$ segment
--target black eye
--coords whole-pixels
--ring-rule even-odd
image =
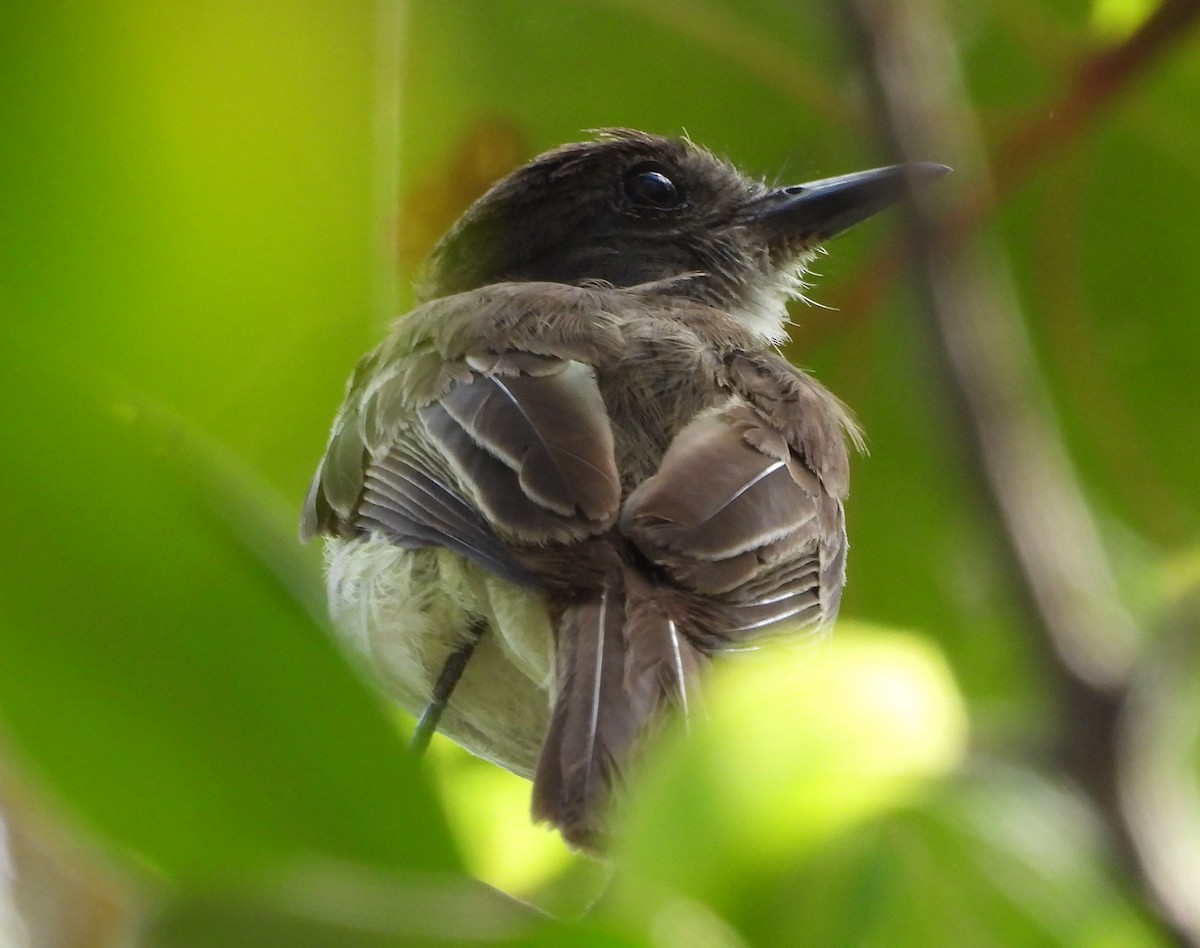
[[[642,165],[629,172],[624,178],[624,193],[635,207],[669,210],[681,206],[684,201],[683,189],[668,173],[665,169],[657,165]]]

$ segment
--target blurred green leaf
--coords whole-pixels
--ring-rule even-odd
[[[336,946],[347,948],[472,943],[523,944],[551,922],[541,914],[474,881],[427,874],[388,875],[333,863],[299,869],[281,876],[255,894],[242,893],[235,899],[206,896],[178,901],[154,920],[147,935],[150,946],[177,948],[239,944],[261,948],[276,946]],[[596,944],[613,944],[600,939]]]
[[[1029,774],[987,766],[965,779],[952,781],[916,805],[867,822],[763,882],[762,888],[739,905],[734,918],[754,943],[875,946],[935,946],[1086,945],[1101,948],[1148,948],[1168,944],[1106,870],[1102,838],[1081,801]]]
[[[653,914],[656,906],[681,898],[729,912],[800,854],[814,851],[851,828],[921,797],[935,779],[952,771],[964,753],[966,723],[962,701],[939,653],[910,635],[845,628],[823,653],[796,654],[794,648],[771,648],[720,667],[703,714],[694,718],[690,733],[656,753],[632,796],[621,834],[613,900],[635,914]]]
[[[0,554],[0,572],[12,578],[0,588],[0,714],[18,747],[55,791],[99,830],[174,879],[218,875],[233,879],[313,853],[396,868],[450,868],[457,865],[437,806],[382,710],[337,655],[330,640],[188,482],[168,446],[133,424],[100,388],[7,333],[0,357],[0,438],[14,448],[0,471],[0,489],[15,513]]]
[[[636,948],[646,943],[609,932],[599,922],[558,923],[475,882],[430,876],[369,874],[350,867],[324,866],[320,871],[299,872],[278,881],[256,899],[195,898],[176,903],[152,922],[147,935],[147,948],[224,948],[231,945],[252,945],[256,948],[319,946],[326,948],[390,948],[394,946],[484,944],[537,948],[568,944],[589,948]]]
[[[146,948],[225,948],[232,945],[252,945],[258,948],[397,948],[432,943],[427,940],[418,941],[392,933],[375,931],[352,925],[341,925],[257,907],[188,902],[174,908],[152,926],[145,939]]]
[[[634,789],[613,888],[604,908],[656,928],[682,912],[700,913],[715,927],[754,945],[943,945],[1084,944],[1128,947],[1162,945],[1162,938],[1107,867],[1102,831],[1079,798],[1027,773],[987,763],[961,769],[965,723],[959,697],[939,655],[918,639],[848,628],[820,655],[799,667],[796,657],[773,650],[753,666],[724,671],[712,691],[708,712],[688,737],[655,759]]]

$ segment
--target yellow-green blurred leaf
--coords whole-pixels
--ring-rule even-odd
[[[843,626],[828,649],[801,651],[783,646],[724,661],[702,711],[693,716],[689,733],[657,753],[633,791],[619,846],[621,868],[615,883],[617,901],[643,907],[681,896],[719,907],[736,902],[738,892],[854,826],[911,802],[960,764],[965,747],[966,719],[960,696],[940,654],[916,636]]]

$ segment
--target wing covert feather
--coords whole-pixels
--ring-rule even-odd
[[[618,317],[604,309],[605,294],[579,288],[512,283],[430,302],[398,322],[387,339],[358,364],[305,505],[301,536],[325,533],[349,537],[376,529],[403,546],[444,546],[503,576],[529,578],[508,547],[573,541],[608,529],[618,512],[621,488],[615,462],[612,432],[592,366],[578,357],[602,361],[620,348]]]
[[[841,504],[782,432],[768,423],[757,409],[736,396],[719,409],[703,415],[687,425],[671,443],[656,474],[637,488],[625,501],[619,529],[648,557],[683,587],[724,605],[724,635],[733,643],[783,622],[804,625],[820,624],[832,618],[843,579],[841,567],[845,538]]]
[[[456,386],[441,400],[440,406],[470,437],[473,443],[519,475],[520,490],[534,503],[568,519],[579,514],[590,520],[603,520],[613,514],[621,492],[613,458],[613,439],[605,408],[591,370],[579,362],[557,362],[554,371],[535,376],[521,373],[501,374],[502,360],[489,375],[475,375],[470,383]]]

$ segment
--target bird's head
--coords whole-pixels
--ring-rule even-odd
[[[429,299],[504,281],[544,281],[573,284],[594,283],[619,287],[674,280],[672,291],[727,310],[764,339],[779,340],[786,320],[785,302],[799,293],[805,263],[823,242],[899,200],[906,191],[905,177],[930,178],[947,169],[931,164],[887,167],[789,187],[772,188],[748,177],[693,143],[619,129],[601,131],[595,141],[565,145],[540,156],[499,181],[465,213],[433,251],[422,282],[422,297]]]

